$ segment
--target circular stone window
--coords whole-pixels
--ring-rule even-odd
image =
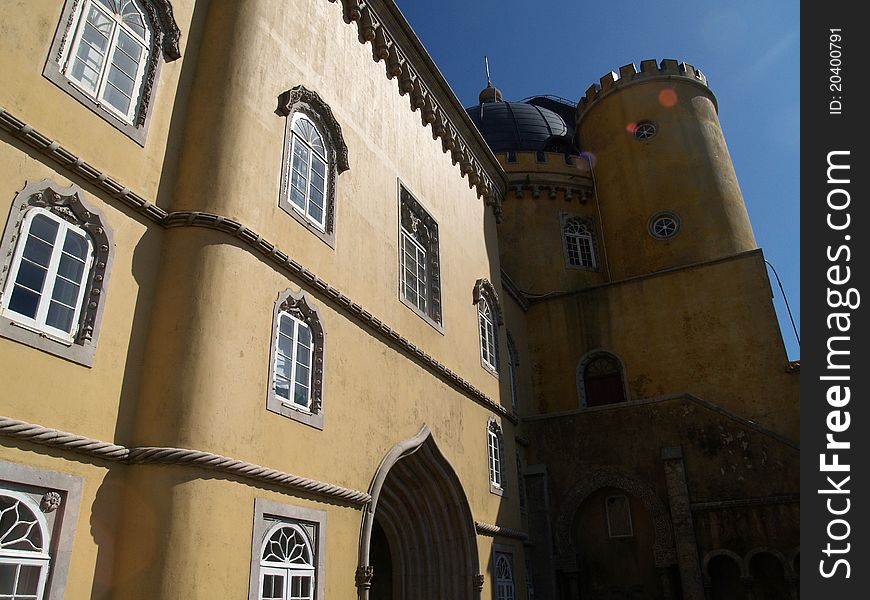
[[[657,131],[656,125],[648,121],[643,121],[645,122],[638,123],[633,133],[636,140],[643,141],[649,140],[656,135]]]
[[[657,239],[663,240],[673,238],[679,232],[680,226],[680,222],[679,217],[672,213],[660,213],[650,218],[649,229],[650,234]]]

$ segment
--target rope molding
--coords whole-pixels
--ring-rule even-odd
[[[202,227],[226,233],[239,240],[268,259],[276,266],[313,292],[323,296],[341,311],[390,344],[404,351],[417,362],[431,369],[440,377],[492,412],[517,425],[518,418],[449,368],[418,347],[390,326],[311,271],[250,228],[222,215],[197,211],[179,211],[170,213],[146,200],[119,182],[88,163],[62,146],[0,107],[0,127],[56,162],[62,167],[83,178],[143,216],[165,228],[182,227]]]
[[[527,534],[521,531],[477,521],[475,521],[475,527],[478,534],[493,537],[502,537],[526,541],[529,539]]]
[[[208,452],[168,447],[136,447],[130,448],[6,417],[0,415],[0,435],[105,460],[126,464],[156,464],[192,466],[235,475],[254,481],[282,487],[295,492],[303,492],[347,503],[360,508],[371,501],[371,496],[367,493],[298,476]]]

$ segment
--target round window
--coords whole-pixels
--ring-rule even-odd
[[[634,136],[636,140],[644,141],[650,139],[656,135],[657,129],[655,125],[651,122],[646,121],[644,122],[638,123],[634,131]]]
[[[652,236],[658,239],[669,239],[673,237],[679,232],[680,226],[680,220],[675,214],[669,213],[661,213],[651,217],[649,225],[649,230]]]

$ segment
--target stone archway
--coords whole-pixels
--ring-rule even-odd
[[[382,598],[433,600],[447,598],[458,600],[479,600],[482,581],[479,571],[476,531],[470,507],[457,475],[438,447],[428,427],[424,425],[417,435],[394,446],[383,459],[370,485],[371,502],[364,511],[360,536],[359,561],[356,580],[359,600],[369,600],[375,592]],[[388,572],[379,580],[372,558],[389,564]]]

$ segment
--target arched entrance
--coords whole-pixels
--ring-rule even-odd
[[[358,600],[395,600],[409,598],[424,600],[477,600],[481,595],[476,533],[470,508],[457,475],[436,444],[428,427],[424,425],[416,436],[393,447],[382,460],[370,487],[372,501],[363,514],[357,574]]]

